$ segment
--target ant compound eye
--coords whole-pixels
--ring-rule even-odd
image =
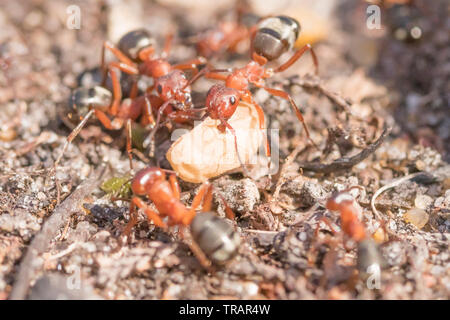
[[[162,86],[160,83],[157,87],[157,90],[159,94],[163,94],[162,93],[163,89],[162,91]]]
[[[236,102],[236,98],[233,96],[232,96],[229,101],[230,101],[230,102],[233,106]]]

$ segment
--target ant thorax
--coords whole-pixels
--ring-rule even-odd
[[[160,58],[154,58],[156,59],[151,59],[143,62],[139,67],[139,69],[140,73],[144,74],[150,77],[157,78],[168,75],[171,71],[172,67],[169,62],[164,59]]]

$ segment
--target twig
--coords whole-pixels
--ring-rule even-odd
[[[17,300],[24,299],[27,293],[31,280],[36,268],[36,258],[45,251],[50,244],[51,240],[55,238],[57,231],[65,224],[72,213],[80,207],[83,199],[91,193],[97,186],[105,171],[105,166],[103,165],[96,170],[91,178],[83,182],[67,199],[57,206],[49,219],[44,224],[40,232],[36,235],[31,243],[25,256],[20,265],[17,280],[8,299]]]
[[[390,132],[391,128],[390,127],[384,129],[380,137],[373,143],[359,153],[354,156],[350,157],[344,157],[336,160],[328,164],[324,164],[317,162],[299,163],[300,167],[306,170],[323,173],[330,173],[351,168],[352,167],[367,158],[371,154],[376,151],[383,142],[386,137]]]
[[[375,206],[375,202],[376,198],[380,196],[381,194],[387,190],[395,187],[401,184],[406,181],[414,178],[425,173],[421,172],[417,172],[419,173],[410,174],[404,177],[396,179],[381,188],[376,191],[371,199],[371,207],[373,212],[377,219],[382,220],[381,215]]]
[[[275,190],[273,196],[273,201],[277,200],[282,186],[286,180],[285,177],[286,172],[288,168],[293,162],[297,156],[304,148],[304,145],[301,141],[290,154],[286,159],[285,163],[284,163],[280,173],[280,176],[276,184]]]
[[[264,230],[252,229],[242,229],[243,231],[251,233],[268,234],[276,234],[280,232],[276,231]]]
[[[289,86],[298,86],[307,89],[313,89],[317,91],[322,94],[345,111],[355,117],[351,109],[351,104],[345,99],[338,94],[334,92],[330,91],[322,86],[318,77],[312,78],[299,78],[298,76],[294,76],[289,79]],[[355,116],[359,119],[360,117]]]

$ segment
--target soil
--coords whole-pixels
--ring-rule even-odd
[[[450,95],[450,28],[446,1],[418,1],[421,38],[410,42],[400,40],[391,32],[399,21],[383,12],[382,31],[371,33],[366,28],[365,1],[340,1],[332,13],[327,39],[313,45],[319,60],[320,76],[314,76],[311,59],[308,53],[293,67],[267,81],[270,87],[277,86],[288,91],[301,108],[317,148],[311,145],[288,102],[268,95],[262,90],[253,90],[254,96],[263,108],[270,128],[279,130],[279,170],[271,176],[264,174],[264,167],[253,168],[249,178],[238,171],[214,179],[214,209],[222,218],[225,214],[220,195],[224,198],[237,216],[231,225],[240,233],[243,243],[236,258],[210,273],[203,268],[174,230],[165,232],[151,224],[142,214],[127,244],[120,245],[120,235],[130,216],[127,201],[111,201],[111,195],[99,187],[110,178],[130,174],[123,133],[105,130],[95,121],[86,127],[68,148],[54,176],[52,168],[71,130],[63,120],[71,90],[77,86],[77,75],[99,65],[102,43],[130,21],[150,30],[161,45],[169,29],[176,33],[170,60],[176,62],[194,58],[196,53],[188,38],[223,18],[209,8],[210,16],[199,19],[195,1],[189,8],[177,7],[176,1],[138,2],[142,17],[116,17],[121,1],[27,1],[3,1],[0,10],[0,233],[0,299],[16,298],[47,299],[303,299],[448,299],[450,295],[449,233],[450,229]],[[339,214],[325,210],[325,203],[332,193],[356,185],[364,188],[351,191],[359,204],[367,230],[378,235],[382,269],[379,289],[370,289],[362,272],[357,271],[357,245],[319,222],[325,216],[339,227]],[[350,159],[373,144],[387,127],[389,134],[377,148],[351,166],[335,167],[325,172],[309,170],[305,163],[328,164],[343,158]],[[156,139],[155,157],[148,162],[135,157],[134,170],[157,164],[170,168],[164,156],[171,143],[167,130],[161,130]],[[75,3],[82,11],[80,30],[67,28],[67,7]],[[247,55],[231,54],[216,63],[219,68],[245,65]],[[189,206],[200,185],[180,181],[183,201]],[[376,191],[399,178],[421,172],[375,197],[376,213],[371,206],[371,200]],[[202,101],[211,83],[202,79],[194,88],[194,101]],[[43,240],[33,260],[24,259],[37,239]],[[87,195],[72,196],[79,185],[86,189],[86,180],[92,183]],[[403,215],[423,213],[424,225]],[[51,220],[56,229],[42,227]]]

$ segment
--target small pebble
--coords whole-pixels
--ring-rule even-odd
[[[426,209],[432,204],[433,200],[430,196],[424,195],[417,195],[415,199],[415,207],[421,209]]]
[[[421,229],[426,225],[429,219],[429,215],[427,214],[425,210],[418,208],[414,208],[409,210],[403,215],[403,219],[407,222],[412,224],[418,228]]]

